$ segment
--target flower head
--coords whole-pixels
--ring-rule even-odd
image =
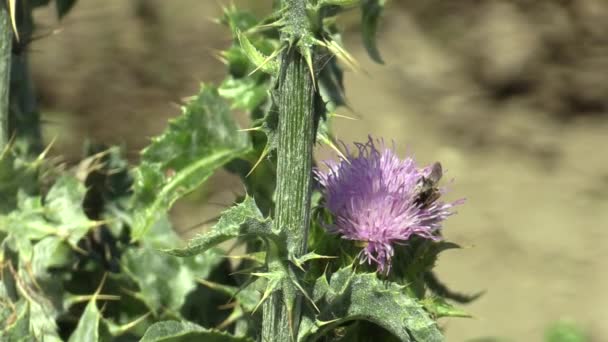
[[[439,195],[445,190],[427,186],[433,167],[418,168],[412,158],[399,159],[392,149],[386,148],[381,141],[379,150],[370,136],[367,143],[354,143],[359,153],[355,155],[346,148],[346,158],[336,162],[326,162],[328,171],[315,170],[315,174],[323,189],[326,207],[334,216],[334,223],[326,228],[329,232],[339,234],[345,239],[363,242],[365,246],[361,253],[361,262],[375,263],[381,273],[389,273],[391,266],[391,260],[394,254],[394,245],[403,243],[415,235],[425,238],[436,240],[440,239],[439,231],[442,221],[453,213],[452,208],[463,200],[447,203],[438,200]]]

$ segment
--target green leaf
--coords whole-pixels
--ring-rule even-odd
[[[77,0],[55,0],[57,12],[57,14],[60,19],[64,17],[72,8],[75,4]]]
[[[5,341],[26,342],[35,341],[35,337],[31,336],[29,328],[30,324],[30,312],[28,303],[20,299],[12,308],[7,308],[11,314],[3,320],[6,325],[0,332],[0,340]]]
[[[231,77],[224,80],[224,81],[218,90],[221,96],[232,101],[232,108],[239,109],[243,109],[249,111],[253,110],[262,104],[268,96],[267,85],[266,83],[258,83],[253,77],[248,77],[237,79]]]
[[[318,2],[318,6],[328,6],[332,5],[344,7],[349,7],[358,5],[361,1],[362,0],[321,0]]]
[[[193,258],[183,259],[161,253],[148,247],[128,249],[122,256],[122,263],[124,271],[137,283],[139,290],[136,295],[141,300],[154,312],[158,313],[164,310],[169,310],[174,316],[179,316],[178,312],[184,304],[187,295],[197,287],[197,279],[206,278],[214,267],[222,261],[223,255],[220,251],[213,249]]]
[[[252,28],[258,24],[259,20],[251,13],[247,11],[241,10],[233,4],[223,9],[223,15],[220,21],[224,24],[229,26],[233,32],[240,30],[244,31]]]
[[[112,341],[108,326],[101,315],[95,302],[96,298],[95,295],[92,300],[90,300],[81,316],[76,328],[67,342],[80,342],[84,341],[91,342],[97,342]]]
[[[298,341],[305,341],[314,336],[321,335],[343,323],[353,320],[364,320],[372,322],[382,327],[403,341],[411,340],[429,342],[444,340],[436,324],[420,304],[415,299],[410,297],[403,291],[403,287],[380,280],[375,273],[356,273],[350,266],[341,269],[333,274],[329,282],[324,275],[317,280],[313,293],[313,298],[320,310],[320,314],[315,315],[310,312],[303,316]]]
[[[83,210],[82,204],[86,193],[86,188],[79,180],[72,176],[64,175],[58,179],[50,190],[45,199],[46,218],[52,223],[56,223],[57,234],[62,237],[67,237],[67,239],[72,245],[76,245],[81,238],[93,227],[98,224],[93,221],[89,220]]]
[[[72,245],[76,245],[79,240],[92,228],[98,224],[88,219],[83,211],[82,204],[86,190],[83,184],[73,177],[65,175],[59,178],[50,190],[46,197],[44,207],[40,198],[28,196],[21,190],[17,195],[17,209],[6,216],[0,216],[0,230],[13,234],[18,244],[23,245],[25,240],[39,240],[47,236],[56,236],[65,240]]]
[[[0,216],[0,230],[9,234],[7,240],[12,243],[20,246],[14,250],[18,250],[22,253],[26,252],[21,248],[26,243],[31,243],[28,241],[41,239],[45,236],[55,233],[55,229],[48,224],[43,215],[44,211],[39,197],[29,197],[20,191],[18,198],[18,209],[5,216]]]
[[[176,200],[195,189],[210,177],[214,171],[233,159],[245,154],[250,150],[250,144],[247,133],[240,132],[226,104],[220,97],[216,88],[209,86],[203,86],[200,93],[183,109],[183,114],[170,122],[169,128],[161,135],[153,139],[152,144],[143,150],[141,165],[134,170],[134,198],[135,212],[133,220],[133,239],[139,239],[171,206]]]
[[[445,299],[438,297],[432,297],[428,298],[425,298],[422,303],[429,313],[430,312],[435,318],[448,317],[461,317],[468,318],[472,317],[470,314],[463,310],[454,306],[446,301]]]
[[[7,148],[0,152],[0,214],[7,213],[17,208],[17,195],[20,191],[29,194],[33,194],[37,189],[37,176],[38,172],[37,163],[25,161],[17,156],[14,150]]]
[[[182,257],[192,256],[199,254],[220,243],[236,237],[247,235],[277,239],[278,237],[272,233],[272,221],[268,218],[264,218],[257,207],[253,198],[247,196],[244,201],[224,212],[219,221],[211,230],[190,240],[185,248],[168,249],[163,251],[169,254]]]
[[[253,340],[246,337],[236,337],[224,332],[211,329],[207,329],[189,322],[167,321],[163,322],[159,322],[149,327],[140,342],[192,342],[196,341],[215,342],[253,342]]]
[[[362,36],[364,45],[372,59],[378,63],[383,64],[383,60],[377,48],[376,38],[379,20],[384,8],[385,0],[363,0],[361,11],[362,11]]]
[[[268,57],[264,55],[254,46],[246,35],[241,32],[237,32],[238,38],[244,53],[255,66],[262,71],[273,76],[278,76],[279,68],[279,62],[275,59],[277,52],[274,53]]]

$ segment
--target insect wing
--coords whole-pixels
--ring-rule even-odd
[[[430,173],[426,178],[429,180],[434,184],[438,183],[442,177],[443,173],[441,164],[438,162],[436,162],[432,164]]]

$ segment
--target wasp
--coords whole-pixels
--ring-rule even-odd
[[[438,162],[434,162],[431,167],[431,171],[428,176],[422,176],[416,185],[415,191],[416,195],[414,201],[414,203],[421,206],[421,208],[425,208],[429,206],[433,203],[439,198],[441,194],[437,186],[443,174],[441,164]]]

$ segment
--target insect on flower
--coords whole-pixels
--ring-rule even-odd
[[[418,168],[412,157],[400,159],[391,148],[386,148],[382,142],[377,143],[370,137],[366,143],[355,143],[358,153],[352,153],[346,146],[346,157],[338,162],[332,161],[326,162],[328,171],[315,170],[316,177],[321,185],[325,201],[324,207],[334,215],[334,223],[325,228],[331,233],[339,234],[342,238],[355,241],[355,245],[362,247],[360,262],[375,263],[380,273],[389,273],[395,246],[405,244],[413,235],[434,240],[442,239],[439,233],[443,220],[454,213],[453,208],[464,200],[447,203],[439,200],[442,192],[437,185],[442,176],[442,167],[438,162],[428,167]]]
[[[442,167],[439,162],[436,162],[431,165],[431,170],[428,176],[422,176],[418,182],[415,191],[417,195],[414,201],[414,203],[418,204],[425,208],[427,207],[437,200],[441,195],[441,194],[437,186],[443,174]]]

